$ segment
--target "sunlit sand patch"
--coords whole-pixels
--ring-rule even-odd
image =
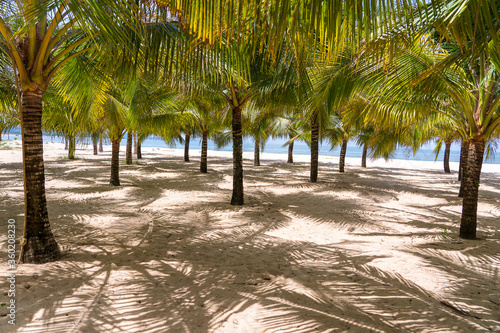
[[[445,212],[452,213],[455,215],[460,216],[460,215],[462,212],[462,206],[460,205],[444,205],[439,208],[439,209]]]
[[[303,217],[284,210],[281,213],[289,217],[289,221],[285,227],[278,228],[278,229],[266,232],[267,235],[289,240],[294,241],[312,242],[320,245],[336,243],[339,243],[348,239],[348,232],[345,230],[341,230],[333,224],[329,224],[316,222],[306,217]]]
[[[140,170],[125,170],[121,172],[122,177],[123,176],[140,176],[141,178],[152,179],[181,179],[182,177],[183,176],[179,173],[175,172],[160,172],[144,173],[144,171],[139,169]]]
[[[479,201],[478,205],[477,216],[496,218],[496,217],[500,217],[500,206],[487,203]],[[460,205],[448,205],[446,206],[440,207],[441,210],[448,212],[453,213],[459,217],[462,212],[462,206]]]
[[[497,188],[493,186],[487,185],[489,184],[483,184],[483,182],[480,186],[480,190],[479,190],[480,195],[486,191],[496,193],[500,193],[500,188]]]
[[[433,265],[430,261],[426,260],[419,256],[394,249],[386,250],[379,249],[375,252],[379,258],[373,260],[368,265],[378,268],[386,272],[397,274],[427,290],[445,297],[447,288],[455,284],[464,284],[467,280],[457,280],[456,276],[448,273]]]
[[[58,178],[54,176],[50,177],[47,177],[46,182],[46,189],[72,188],[77,188],[95,186],[95,184],[86,182],[81,180],[67,180],[59,178]]]
[[[426,207],[444,205],[448,204],[447,200],[443,198],[436,198],[418,194],[417,193],[413,193],[403,192],[404,193],[400,193],[397,197],[397,201],[402,201],[403,203],[410,202],[412,205],[417,206],[421,206]]]
[[[73,193],[68,195],[64,195],[64,199],[70,201],[78,202],[81,201],[85,201],[95,199],[102,199],[100,198],[106,197],[106,192],[93,192],[89,193]]]
[[[479,202],[478,205],[478,215],[480,215],[486,217],[495,217],[500,219],[500,204],[495,205],[483,202]]]
[[[222,178],[224,179],[218,184],[218,188],[226,190],[229,190],[233,188],[232,182],[233,178],[232,176],[226,175]]]
[[[186,192],[171,190],[163,190],[161,196],[153,202],[141,207],[140,211],[153,211],[172,210],[181,207],[185,206],[188,201],[191,206],[195,202],[207,203],[211,201],[217,201],[218,196],[214,193],[205,192],[199,191],[201,192],[192,191]]]

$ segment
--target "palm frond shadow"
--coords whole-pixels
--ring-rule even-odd
[[[497,305],[489,301],[489,295],[468,295],[456,284],[449,286],[445,297],[430,291],[399,273],[384,269],[373,263],[391,258],[385,253],[376,253],[369,237],[391,235],[390,223],[407,223],[414,229],[406,234],[393,234],[402,237],[436,238],[442,227],[424,219],[425,214],[435,216],[439,206],[419,206],[416,215],[404,214],[404,208],[385,204],[396,201],[401,192],[410,193],[416,184],[397,179],[397,170],[388,179],[383,172],[372,172],[370,181],[358,176],[325,173],[323,182],[311,185],[304,176],[307,166],[300,166],[298,175],[282,171],[292,167],[274,165],[264,170],[273,174],[263,181],[272,185],[262,188],[258,170],[247,169],[247,196],[246,206],[234,208],[219,198],[230,197],[230,187],[217,185],[225,182],[231,171],[230,161],[216,160],[211,173],[198,177],[196,164],[154,157],[142,164],[124,167],[122,177],[127,186],[109,189],[98,182],[109,174],[104,160],[85,161],[93,166],[91,177],[73,164],[66,169],[66,161],[48,162],[47,169],[73,185],[52,189],[50,207],[61,216],[51,216],[57,238],[65,250],[63,259],[56,263],[41,265],[36,276],[24,274],[21,266],[18,278],[20,311],[17,332],[221,332],[250,331],[257,326],[264,331],[320,332],[329,330],[386,332],[455,331],[487,330],[498,327],[500,319],[495,317]],[[481,249],[460,248],[477,253],[467,257],[436,250],[427,242],[419,248],[396,249],[421,258],[458,281],[471,277],[471,283],[479,285],[487,279],[497,279],[496,257],[481,256]],[[322,244],[305,239],[285,239],[278,231],[299,226],[327,233]],[[457,216],[441,209],[437,219],[449,224]],[[419,195],[436,195],[430,189],[420,188]],[[203,185],[187,181],[195,176],[207,182]],[[380,215],[366,213],[371,207],[379,209]],[[352,197],[363,198],[368,193],[364,203],[357,201]],[[349,235],[364,236],[354,241]],[[181,199],[167,196],[175,192]],[[465,273],[461,266],[471,267]],[[487,244],[497,244],[495,238]],[[445,240],[438,245],[451,244]],[[474,265],[482,260],[484,265]]]

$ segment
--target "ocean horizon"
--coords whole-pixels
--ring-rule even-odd
[[[408,154],[406,150],[402,148],[396,149],[390,158],[392,159],[420,161],[436,161],[434,150],[436,143],[431,142],[422,145],[417,152]],[[271,138],[266,141],[264,148],[261,152],[276,154],[288,154],[288,146],[282,146],[289,140],[278,138]],[[165,143],[162,138],[155,136],[151,136],[142,142],[142,147],[169,148],[184,149],[184,144],[178,143],[173,145]],[[354,140],[348,142],[346,158],[362,158],[362,147],[357,145]],[[320,143],[319,154],[325,156],[332,156],[339,157],[340,153],[340,145],[331,150],[330,144]],[[295,141],[294,146],[293,155],[310,155],[310,148],[305,142],[299,141]],[[450,162],[459,162],[460,156],[460,144],[452,143],[450,154]],[[254,141],[246,136],[243,140],[243,152],[253,152],[254,148]],[[232,145],[231,143],[224,147],[218,148],[213,141],[208,140],[208,150],[228,151],[232,151]],[[56,135],[43,134],[43,142],[64,142],[64,138]],[[485,154],[484,164],[500,164],[500,157],[491,154],[487,159]],[[191,138],[190,145],[190,149],[201,149],[201,138]],[[12,132],[3,134],[4,139],[12,140],[15,138],[20,140],[20,133],[14,133]],[[77,138],[77,144],[90,145],[91,141],[90,137]],[[444,158],[444,144],[438,156],[437,161],[442,161]],[[127,135],[125,135],[121,142],[121,146],[126,146],[126,141]],[[109,140],[105,140],[104,145],[110,145]],[[367,155],[370,159],[370,154]]]

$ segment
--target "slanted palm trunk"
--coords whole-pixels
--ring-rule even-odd
[[[111,166],[111,170],[110,185],[113,186],[120,186],[119,173],[119,156],[120,144],[121,138],[117,140],[112,140],[112,153]]]
[[[74,134],[70,134],[68,138],[69,147],[68,148],[68,158],[70,159],[74,159],[75,157],[76,143],[76,139]]]
[[[260,141],[257,137],[255,140],[254,155],[254,166],[260,166]]]
[[[466,170],[462,176],[464,185],[463,192],[463,206],[460,230],[460,238],[471,239],[476,238],[477,218],[477,214],[478,196],[481,171],[485,147],[486,144],[484,140],[470,140],[469,145]]]
[[[200,172],[203,173],[207,173],[207,157],[208,137],[208,132],[206,131],[205,130],[202,134],[202,147],[200,165]]]
[[[99,152],[103,152],[103,141],[102,134],[99,139]]]
[[[339,172],[344,173],[345,163],[346,149],[347,151],[347,144],[348,140],[343,139],[341,149],[339,163]]]
[[[232,125],[233,147],[233,190],[231,202],[231,205],[244,205],[243,184],[243,168],[242,164],[243,160],[242,153],[242,138],[241,109],[238,107],[234,107],[232,110]]]
[[[134,132],[133,137],[133,142],[134,152],[133,152],[137,157],[137,136],[136,132]]]
[[[98,136],[94,134],[93,136],[92,134],[93,150],[93,155],[98,155]]]
[[[451,174],[449,163],[451,147],[451,142],[445,142],[445,146],[444,163],[444,172],[449,174],[450,172]]]
[[[293,150],[294,142],[292,142],[294,141],[290,142],[288,149],[288,156],[287,163],[293,163]],[[291,140],[291,135],[290,138]]]
[[[185,162],[189,162],[190,161],[189,156],[189,150],[190,140],[191,134],[185,134],[185,139],[184,156],[184,160]]]
[[[64,149],[67,150],[69,149],[69,141],[67,136],[64,137],[65,142],[65,146]]]
[[[128,165],[132,164],[132,144],[133,140],[132,136],[132,132],[129,131],[127,134],[126,154],[126,164]]]
[[[464,175],[466,171],[467,164],[468,158],[468,150],[469,144],[468,146],[468,141],[462,141],[461,147],[460,158],[459,174],[458,179],[461,183],[460,182],[460,187],[458,197],[463,197],[464,187]]]
[[[60,256],[60,250],[51,230],[48,217],[45,189],[44,164],[43,157],[43,145],[41,125],[42,109],[42,92],[38,91],[28,91],[22,93],[22,103],[21,116],[24,180],[25,210],[25,244],[22,248],[22,256],[21,258],[24,263],[42,263],[57,260]],[[20,242],[23,244],[24,240]]]
[[[310,178],[310,182],[317,182],[318,172],[318,162],[319,136],[319,132],[318,115],[313,115],[311,122],[311,155]]]
[[[361,166],[364,168],[368,167],[367,166],[367,157],[368,147],[366,143],[363,145],[362,162]]]

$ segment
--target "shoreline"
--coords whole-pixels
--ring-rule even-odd
[[[443,160],[434,161],[430,161],[398,159],[367,158],[367,168],[382,168],[427,171],[444,171]],[[155,153],[160,153],[182,158],[184,155],[184,148],[146,147],[141,147],[143,159],[148,159],[148,154]],[[77,144],[75,155],[76,159],[97,158],[103,154],[92,155],[92,144]],[[268,153],[260,151],[260,161],[281,162],[286,163],[288,155],[285,153]],[[361,169],[361,158],[346,157],[345,161],[346,171]],[[210,158],[212,157],[232,159],[232,151],[212,150],[208,150],[208,162],[210,165]],[[319,163],[338,167],[339,157],[324,155],[319,155]],[[500,174],[500,164],[483,163],[481,172],[488,173]],[[55,150],[62,150],[58,155],[59,158],[65,158],[64,144],[56,142],[44,142],[44,147],[50,147]],[[294,164],[308,164],[310,161],[310,155],[293,154]],[[201,153],[201,149],[190,148],[189,156],[199,161]],[[9,140],[4,141],[8,147],[21,148],[21,141]],[[457,174],[460,163],[455,162],[449,162],[450,167],[452,174]],[[254,152],[243,152],[243,159],[247,161],[253,161]],[[110,153],[110,145],[104,144],[105,149],[104,154]],[[125,149],[120,149],[120,158],[125,155]],[[20,153],[18,162],[22,162]],[[132,160],[137,160],[134,155]],[[46,156],[50,159],[50,154]]]

